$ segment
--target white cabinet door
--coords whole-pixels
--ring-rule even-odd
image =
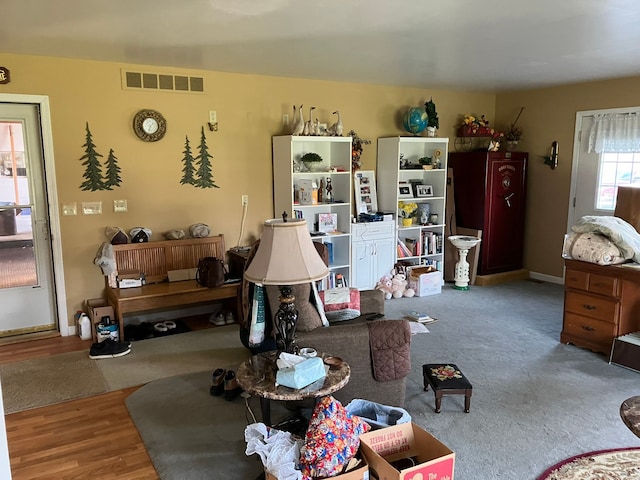
[[[395,243],[396,245],[395,237],[384,239],[376,241],[376,251],[375,260],[376,270],[372,287],[371,288],[375,287],[376,282],[384,275],[390,275],[395,263]]]
[[[354,242],[352,245],[352,259],[351,263],[352,273],[352,280],[350,286],[359,290],[364,290],[372,288],[371,281],[375,274],[374,269],[375,267],[373,254],[374,244],[370,242]],[[373,285],[375,287],[375,281]]]
[[[352,281],[351,286],[360,290],[373,289],[380,278],[391,273],[395,259],[395,224],[391,222],[374,222],[362,224],[354,224],[352,230],[352,259],[351,263],[352,271]]]

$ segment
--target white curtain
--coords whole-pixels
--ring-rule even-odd
[[[595,115],[594,122],[589,135],[589,142],[588,149],[589,153],[593,152],[600,153],[623,153],[640,152],[640,116],[636,113],[621,113],[617,114],[607,114]]]

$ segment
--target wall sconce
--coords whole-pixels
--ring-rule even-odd
[[[557,140],[552,142],[551,150],[551,154],[548,156],[544,156],[544,162],[547,166],[548,164],[552,170],[556,169],[556,168],[558,164],[558,144]]]

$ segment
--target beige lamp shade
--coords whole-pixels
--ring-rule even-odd
[[[307,283],[321,279],[327,276],[329,271],[314,246],[305,220],[293,220],[285,222],[279,218],[265,221],[264,228],[256,254],[244,274],[244,278],[254,283],[266,285],[293,285]]]

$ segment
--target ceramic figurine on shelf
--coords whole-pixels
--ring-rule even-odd
[[[302,109],[303,105],[301,105],[299,109],[298,116],[298,117],[293,119],[295,120],[294,121],[292,128],[291,134],[294,135],[300,135],[303,133],[305,124]],[[294,107],[294,117],[295,117],[295,105]]]
[[[343,130],[343,126],[341,118],[340,112],[336,110],[332,113],[337,115],[338,117],[336,122],[331,125],[328,129],[327,131],[329,136],[342,136]]]
[[[312,134],[317,136],[322,134],[321,133],[319,120],[317,117],[313,125],[313,132]]]
[[[326,193],[324,200],[327,203],[332,203],[333,201],[332,189],[331,178],[327,176],[325,185]]]
[[[309,116],[304,128],[303,135],[315,135],[314,131],[313,114],[313,110],[317,107],[314,106],[310,107]]]

